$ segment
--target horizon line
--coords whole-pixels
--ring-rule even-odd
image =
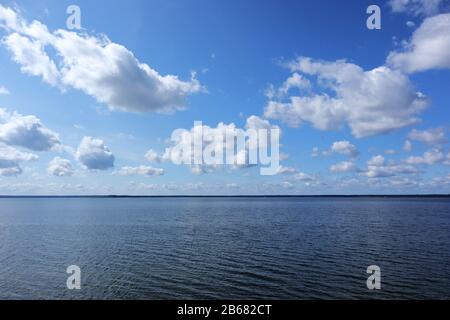
[[[128,195],[112,194],[110,195],[0,195],[0,198],[252,198],[250,197],[259,198],[289,198],[300,197],[305,198],[309,197],[314,198],[320,198],[333,197],[337,198],[364,197],[441,197],[450,197],[450,194],[327,194],[297,195],[264,195],[260,194],[256,195],[183,195]]]

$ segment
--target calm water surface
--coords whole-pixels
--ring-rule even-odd
[[[443,198],[152,198],[32,198],[22,199],[2,198],[0,202],[0,299],[135,299],[196,298],[205,299],[220,298],[229,299],[262,298],[288,299],[311,298],[333,299],[354,298],[450,298],[450,200]],[[80,266],[82,273],[82,289],[77,291],[66,290],[66,267],[74,264]],[[366,267],[373,264],[378,265],[382,273],[382,289],[375,292],[366,288]]]

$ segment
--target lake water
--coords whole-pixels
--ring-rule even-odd
[[[319,298],[323,299],[396,298],[450,298],[450,199],[444,198],[248,198],[0,198],[0,299],[189,299],[193,298],[204,299],[288,299]],[[81,269],[81,290],[67,290],[66,285],[66,267],[77,264]],[[368,290],[366,286],[366,269],[370,264],[381,267],[381,290]]]

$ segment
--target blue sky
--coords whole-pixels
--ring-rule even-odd
[[[447,0],[377,1],[237,1],[8,1],[0,0],[0,23],[0,194],[342,194],[365,193],[450,193],[450,156],[448,143],[450,64],[450,6]],[[252,115],[258,122],[281,128],[282,169],[278,175],[261,176],[258,167],[235,168],[227,166],[201,173],[187,166],[145,156],[150,149],[162,157],[173,131],[180,128],[190,130],[197,120],[214,129],[220,122],[244,128]],[[368,30],[366,8],[375,3],[381,8],[381,30]],[[81,30],[68,30],[66,8],[74,3],[81,9]],[[287,82],[289,78],[301,79],[301,84]]]

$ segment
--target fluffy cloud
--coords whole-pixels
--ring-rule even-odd
[[[22,168],[18,166],[13,166],[15,167],[1,168],[0,166],[0,176],[4,176],[8,177],[11,176],[16,176],[22,173]]]
[[[135,175],[154,176],[159,176],[164,174],[164,170],[160,168],[154,168],[150,166],[145,166],[141,165],[143,166],[133,167],[128,166],[120,168],[117,172],[114,173],[121,175]]]
[[[3,86],[0,86],[0,95],[6,95],[10,94],[9,90]]]
[[[162,76],[148,65],[139,61],[126,47],[111,41],[105,36],[92,36],[85,33],[78,33],[60,29],[50,33],[45,25],[37,21],[28,24],[15,10],[0,5],[0,24],[8,33],[3,42],[11,52],[14,60],[21,65],[22,72],[41,77],[46,83],[63,88],[75,88],[93,97],[98,101],[107,105],[110,109],[115,110],[134,112],[148,112],[169,113],[184,108],[189,94],[201,91],[202,87],[193,73],[190,80],[184,81],[173,75]],[[55,51],[54,57],[50,56],[49,51]]]
[[[305,182],[312,182],[316,180],[316,178],[310,175],[303,172],[296,173],[293,177],[294,180]]]
[[[358,169],[353,161],[343,161],[339,163],[333,165],[329,167],[330,172],[335,173],[340,173],[356,171]]]
[[[399,174],[415,174],[419,172],[415,167],[410,165],[396,164],[392,162],[388,163],[386,162],[384,156],[378,155],[371,158],[367,163],[367,170],[363,174],[370,178],[377,178],[390,177],[395,176]]]
[[[228,134],[231,137],[235,137],[240,133],[248,137],[249,130],[274,129],[279,130],[279,127],[271,125],[269,121],[253,115],[248,118],[246,122],[245,129],[239,128],[233,123],[228,124],[220,123],[215,127],[212,127],[196,123],[190,130],[182,129],[177,129],[173,131],[170,146],[166,148],[164,152],[160,154],[151,149],[146,153],[145,157],[152,162],[157,162],[170,161],[175,164],[191,164],[190,169],[192,173],[198,174],[211,173],[227,164],[233,169],[244,168],[250,167],[256,165],[251,163],[249,158],[251,153],[258,155],[259,147],[263,147],[267,145],[267,141],[259,140],[259,145],[253,145],[248,138],[244,140],[242,146],[239,146],[239,150],[234,148],[236,143],[226,143]],[[196,144],[201,147],[196,153],[194,146],[196,137],[201,140]],[[271,138],[269,130],[268,132],[268,140]]]
[[[56,157],[50,161],[47,170],[48,173],[52,175],[60,177],[73,175],[74,171],[71,163],[69,160],[61,158],[62,157]]]
[[[106,145],[105,147],[103,140],[98,139],[94,139],[90,137],[84,137],[81,142],[75,154],[77,160],[81,162],[85,167],[91,170],[106,170],[113,167],[114,165],[115,158],[113,154]]]
[[[164,160],[157,152],[152,149],[151,149],[146,152],[145,157],[148,161],[152,162],[156,162],[159,163],[163,161]]]
[[[38,118],[32,115],[24,116],[16,112],[12,113],[7,112],[5,109],[0,108],[0,141],[10,145],[21,146],[36,151],[47,151],[60,146],[60,141],[58,135],[44,126]]]
[[[352,144],[349,141],[345,140],[341,140],[343,141],[338,141],[333,143],[330,150],[331,152],[349,156],[354,157],[358,156],[359,153],[356,146]]]
[[[407,140],[406,139],[403,146],[403,150],[407,152],[410,152],[412,149],[412,145],[411,141]]]
[[[252,129],[256,130],[263,129],[268,129],[275,128],[279,129],[279,127],[277,126],[272,125],[268,120],[266,120],[254,115],[252,115],[247,118],[245,127],[247,128],[245,129]]]
[[[44,50],[44,46],[41,42],[30,40],[28,37],[22,36],[17,33],[13,33],[5,38],[3,42],[11,52],[13,56],[13,60],[21,66],[21,71],[34,76],[41,76],[44,81],[52,85],[57,85],[59,80],[60,74],[54,62],[52,61]]]
[[[271,84],[266,91],[266,96],[271,99],[278,97],[282,97],[286,96],[291,89],[295,88],[299,90],[306,90],[311,88],[311,84],[310,81],[300,74],[295,72],[283,83],[281,87],[277,89]]]
[[[402,13],[406,13],[410,14],[414,16],[429,16],[437,14],[444,3],[449,2],[446,0],[389,0],[388,4],[391,8],[393,12]]]
[[[298,172],[298,170],[294,168],[290,167],[280,166],[277,172],[277,174],[294,174]]]
[[[439,163],[445,160],[445,156],[440,150],[436,149],[426,151],[422,156],[412,156],[408,158],[407,157],[406,163],[414,165],[424,164],[431,165],[438,163]]]
[[[367,162],[368,166],[378,166],[376,167],[383,166],[385,163],[385,158],[383,156],[379,155],[375,156],[374,156]]]
[[[216,127],[212,127],[205,125],[196,125],[188,131],[189,130],[183,130],[181,135],[177,136],[178,140],[174,141],[174,146],[167,148],[163,156],[163,159],[169,159],[175,163],[182,163],[184,159],[193,159],[192,164],[195,158],[195,149],[190,147],[195,139],[196,132],[203,132],[203,140],[201,152],[203,155],[206,149],[211,151],[209,154],[213,155],[216,151],[219,154],[224,151],[223,140],[217,140],[218,137],[224,137],[227,132],[236,132],[238,129],[235,124],[225,124],[221,122]],[[196,174],[209,173],[220,167],[224,162],[222,157],[212,158],[207,165],[195,165],[191,167],[191,171]],[[235,166],[245,166],[247,163],[247,150],[240,150],[243,151],[236,154],[233,151]],[[183,154],[184,150],[191,150],[191,154]],[[259,125],[262,123],[255,123],[251,125]]]
[[[38,160],[38,156],[33,154],[20,151],[10,146],[0,143],[0,175],[5,176],[11,176],[21,174],[22,170],[19,163],[23,161],[29,161]]]
[[[419,141],[431,146],[441,145],[446,143],[447,141],[444,128],[434,128],[436,129],[432,129],[421,131],[414,129],[409,133],[408,137],[409,139]]]
[[[294,72],[299,72],[317,78],[317,85],[324,87],[324,92],[319,94],[291,96],[288,102],[270,100],[265,109],[265,118],[278,119],[292,126],[298,126],[304,121],[309,122],[316,128],[322,130],[333,130],[338,129],[345,125],[349,126],[354,136],[359,138],[388,132],[420,122],[418,115],[429,105],[428,99],[422,94],[416,91],[408,78],[402,73],[385,66],[366,71],[357,65],[340,60],[335,62],[316,61],[309,58],[301,57],[287,65]],[[329,96],[328,91],[334,92],[334,96]]]
[[[403,50],[391,52],[387,59],[388,64],[409,73],[424,71],[432,69],[437,69],[450,68],[450,13],[447,13],[425,19],[421,25],[413,34],[409,42],[405,44]]]
[[[318,147],[313,147],[311,155],[313,157],[318,157],[320,154],[324,156],[329,156],[333,154],[338,154],[348,156],[354,158],[358,157],[359,153],[358,149],[355,145],[346,140],[340,140],[342,141],[337,141],[332,144],[330,148],[321,152],[320,151]]]

